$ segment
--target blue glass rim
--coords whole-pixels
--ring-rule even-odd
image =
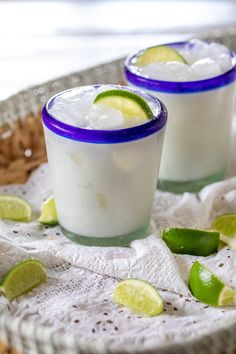
[[[48,108],[55,98],[63,93],[73,90],[74,88],[60,92],[48,100],[42,110],[42,119],[45,126],[54,133],[60,136],[68,139],[87,143],[100,144],[112,144],[132,141],[144,138],[157,132],[166,126],[167,118],[167,111],[165,105],[158,99],[154,96],[139,90],[132,89],[128,87],[116,85],[111,85],[114,87],[126,89],[140,95],[144,98],[151,100],[159,107],[159,113],[150,120],[143,124],[132,127],[113,130],[98,130],[75,127],[58,120],[49,113]],[[88,85],[92,87],[98,87],[101,85]]]
[[[185,93],[197,93],[207,91],[214,90],[218,88],[226,86],[232,83],[236,80],[236,54],[232,51],[230,51],[231,57],[234,61],[233,66],[230,70],[222,74],[212,78],[202,80],[177,82],[178,81],[166,81],[148,78],[141,75],[132,71],[133,64],[132,61],[137,57],[145,50],[157,46],[152,46],[135,52],[128,56],[125,62],[124,66],[124,70],[127,81],[131,84],[141,88],[158,92],[172,93],[176,93],[180,94]],[[177,49],[188,45],[190,49],[194,44],[189,41],[183,41],[181,42],[175,42],[171,43],[161,44],[159,45],[166,45]]]

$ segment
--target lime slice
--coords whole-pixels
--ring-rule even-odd
[[[55,201],[52,195],[42,204],[41,210],[41,214],[39,220],[40,223],[50,225],[54,225],[58,224],[57,210],[56,209]]]
[[[219,233],[210,231],[192,229],[184,228],[166,228],[162,230],[162,238],[173,253],[194,255],[199,256],[207,256],[213,253],[217,252],[219,244]]]
[[[146,50],[138,57],[136,62],[135,65],[140,66],[145,66],[153,63],[162,62],[176,61],[179,62],[186,63],[185,59],[173,48],[168,46],[158,46],[154,47],[151,47]]]
[[[236,250],[236,214],[226,214],[216,218],[212,223],[211,226],[212,229],[217,231],[220,232],[220,240],[229,245],[232,249]]]
[[[149,283],[142,280],[136,279],[128,279],[120,282],[116,287],[113,296],[115,303],[125,306],[137,313],[138,313],[152,317],[157,315],[163,311],[163,301],[156,288]]]
[[[195,261],[191,268],[189,276],[189,287],[191,291],[195,298],[204,303],[214,306],[221,306],[230,305],[234,303],[236,298],[236,293],[233,289],[226,285],[220,280],[208,269],[203,265],[197,261]]]
[[[5,219],[16,221],[29,221],[31,220],[32,212],[31,207],[27,201],[26,201],[22,198],[12,195],[0,195],[0,218]]]
[[[113,89],[115,90],[110,90],[104,91],[97,95],[93,102],[95,104],[102,104],[121,111],[125,118],[129,118],[138,117],[144,120],[150,119],[153,117],[153,113],[147,102],[141,97],[129,91],[123,90]]]
[[[39,260],[33,259],[28,259],[22,261],[16,265],[5,274],[0,283],[0,292],[4,295],[11,301],[17,297],[29,291],[38,285],[46,281],[47,276],[45,269],[43,265]]]

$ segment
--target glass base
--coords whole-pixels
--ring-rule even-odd
[[[201,179],[188,181],[181,182],[177,181],[159,180],[158,183],[157,188],[162,191],[170,192],[174,193],[179,194],[186,192],[190,192],[194,193],[197,192],[207,185],[217,182],[223,179],[225,174],[224,171],[221,171],[216,174],[215,174]]]
[[[145,238],[147,236],[149,225],[149,223],[143,226],[143,227],[139,229],[134,232],[128,234],[112,237],[101,238],[99,237],[89,237],[76,234],[66,230],[66,229],[61,226],[61,228],[66,237],[72,241],[79,244],[87,246],[101,246],[105,247],[118,246],[129,246],[129,245],[133,240]]]

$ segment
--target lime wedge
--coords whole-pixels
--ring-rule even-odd
[[[22,198],[12,195],[0,195],[0,218],[5,219],[16,221],[30,221],[31,219],[32,212],[31,207],[27,201],[26,201]]]
[[[39,220],[40,223],[50,225],[54,225],[58,224],[57,210],[56,209],[55,201],[52,195],[42,204],[41,210],[41,214]]]
[[[218,217],[214,220],[213,221],[211,225],[211,228],[219,232],[224,235],[230,237],[234,237],[232,236],[236,235],[236,214],[226,214]]]
[[[236,298],[236,293],[233,289],[226,285],[220,280],[208,269],[203,265],[197,261],[195,261],[191,268],[189,276],[189,287],[192,293],[195,298],[204,303],[214,306],[223,306],[230,305],[234,303]]]
[[[47,276],[45,269],[43,265],[39,260],[33,259],[28,259],[22,261],[16,265],[5,274],[2,279],[0,283],[0,292],[4,295],[11,301],[17,297],[29,291],[38,285],[46,281]]]
[[[136,279],[130,279],[132,278],[122,281],[116,286],[113,296],[115,303],[125,306],[137,313],[138,313],[152,317],[157,315],[163,311],[163,301],[156,288],[149,283],[142,280]]]
[[[157,46],[146,49],[139,57],[138,57],[136,62],[135,65],[140,66],[145,66],[153,63],[174,61],[181,62],[186,64],[186,63],[185,59],[173,48],[168,46]]]
[[[217,231],[220,232],[220,240],[229,245],[232,249],[236,250],[236,214],[226,214],[216,218],[212,223],[211,226],[212,229]]]
[[[121,111],[125,118],[129,118],[138,117],[144,120],[150,119],[153,117],[153,113],[147,102],[141,97],[129,91],[123,90],[113,89],[115,90],[110,90],[104,91],[97,95],[93,102],[95,104],[102,104]]]
[[[213,253],[217,252],[219,244],[219,233],[210,231],[201,230],[184,228],[166,228],[162,230],[162,238],[173,253],[194,255],[199,256],[207,256]]]

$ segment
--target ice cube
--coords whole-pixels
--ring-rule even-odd
[[[168,62],[165,62],[155,63],[145,66],[142,73],[146,76],[155,79],[167,81],[187,81],[190,79],[190,75],[189,66],[186,64],[179,62],[172,61]]]
[[[229,54],[229,50],[224,45],[217,43],[213,43],[215,42],[208,44],[208,50],[207,57],[213,58],[214,59],[221,54]]]
[[[190,48],[181,48],[183,49],[178,49],[178,51],[180,54],[188,64],[192,64],[194,60],[193,61],[193,56],[191,52],[192,51],[188,49]]]
[[[232,61],[231,57],[229,53],[222,53],[216,57],[215,60],[220,67],[222,72],[223,73],[229,71],[232,67]]]
[[[87,126],[87,121],[86,117],[85,110],[81,109],[81,104],[79,107],[78,105],[78,101],[76,102],[71,102],[61,97],[57,97],[56,104],[51,107],[50,109],[50,113],[57,119],[64,122],[64,123],[78,127],[83,127]]]
[[[193,64],[192,63],[191,69],[195,80],[199,80],[211,78],[216,76],[221,75],[221,68],[215,60],[209,58],[205,58],[197,61]]]
[[[87,87],[85,86],[82,91],[80,87],[69,90],[63,93],[63,97],[59,96],[58,97],[57,99],[60,100],[61,98],[70,101],[77,101],[81,99],[86,99],[86,97],[92,99],[94,95],[95,89],[95,88],[88,86]]]
[[[198,39],[194,39],[189,41],[189,62],[192,63],[196,61],[207,57],[208,55],[208,44],[204,41]]]
[[[124,118],[122,114],[119,110],[103,105],[93,105],[88,114],[86,118],[87,118],[89,125],[90,128],[97,129],[105,129],[103,130],[110,129],[118,129],[123,127],[124,123]]]

